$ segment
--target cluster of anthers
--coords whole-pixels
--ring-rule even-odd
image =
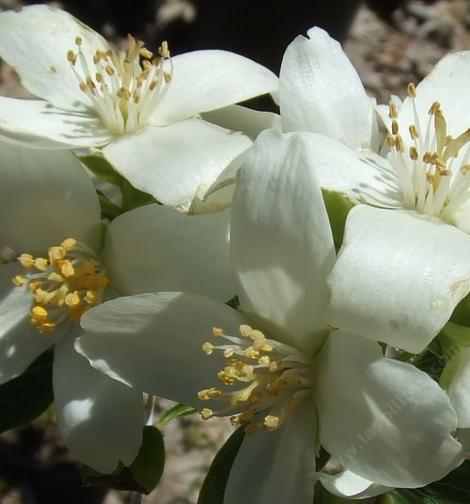
[[[217,374],[225,389],[214,387],[200,391],[197,396],[203,401],[224,399],[229,403],[227,408],[217,411],[207,408],[202,409],[201,415],[204,420],[216,416],[229,416],[232,425],[244,425],[247,433],[254,433],[260,429],[275,430],[281,425],[287,414],[311,393],[312,381],[312,360],[297,350],[287,345],[268,339],[262,332],[247,325],[240,325],[238,337],[227,335],[219,328],[213,328],[213,337],[226,341],[218,346],[206,341],[201,348],[207,355],[211,355],[216,351],[222,352],[225,359],[225,367]],[[243,388],[235,387],[243,384]],[[237,390],[229,390],[234,386]]]
[[[460,166],[454,170],[455,159],[459,156],[461,149],[470,142],[470,128],[455,138],[447,134],[447,124],[440,103],[436,101],[431,106],[429,110],[429,118],[423,130],[419,120],[415,99],[416,95],[416,89],[413,83],[409,83],[407,93],[412,102],[415,123],[409,126],[409,133],[411,140],[409,148],[400,133],[398,121],[398,111],[396,105],[392,102],[389,106],[389,116],[392,120],[392,134],[386,139],[391,150],[391,161],[397,173],[404,199],[404,203],[408,208],[415,209],[421,213],[440,217],[445,220],[453,222],[455,214],[468,200],[470,185],[470,177],[466,175],[470,172],[470,148],[458,161]]]
[[[68,318],[75,322],[79,322],[80,318],[87,309],[100,302],[105,288],[110,283],[106,274],[93,251],[86,245],[70,237],[57,246],[48,248],[48,257],[34,257],[30,254],[24,253],[17,258],[18,262],[25,268],[25,274],[14,276],[13,283],[18,287],[27,285],[33,296],[35,301],[30,313],[30,321],[43,334],[50,334],[59,323]]]
[[[116,52],[110,49],[104,50],[97,49],[93,56],[92,61],[88,61],[82,49],[83,40],[79,35],[75,39],[76,51],[69,49],[66,56],[77,79],[80,89],[89,97],[104,125],[112,134],[119,135],[131,133],[147,125],[172,78],[173,68],[167,43],[163,41],[156,56],[145,47],[143,42],[139,41],[128,35],[128,50]]]

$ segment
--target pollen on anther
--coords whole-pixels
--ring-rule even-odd
[[[412,82],[410,82],[407,87],[407,93],[409,97],[416,97],[416,87],[414,83]]]
[[[208,408],[203,408],[200,413],[201,416],[203,420],[207,420],[214,416],[214,411]]]
[[[221,337],[225,334],[224,333],[223,329],[217,327],[213,327],[212,330],[212,335],[215,337]]]
[[[263,421],[263,424],[266,428],[271,429],[277,429],[279,426],[280,421],[279,417],[272,415],[266,415]]]
[[[214,347],[210,342],[205,342],[202,346],[202,348],[203,352],[207,354],[207,355],[211,355],[213,353]]]

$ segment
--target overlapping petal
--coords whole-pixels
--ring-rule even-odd
[[[78,327],[57,343],[55,349],[53,373],[53,385],[58,424],[67,446],[80,461],[101,472],[108,474],[115,470],[119,461],[129,466],[137,456],[142,440],[143,416],[143,399],[141,393],[93,369],[85,358],[77,353],[73,348],[74,336],[80,332]]]
[[[134,135],[119,138],[104,148],[104,155],[115,168],[137,188],[154,196],[158,201],[183,211],[188,210],[195,195],[206,190],[233,159],[251,145],[250,139],[243,135],[229,131],[199,119],[191,119],[163,127],[151,126]]]
[[[462,462],[464,458],[462,447],[451,435],[457,426],[457,418],[448,398],[440,386],[425,373],[408,364],[384,358],[378,344],[345,332],[338,331],[330,335],[318,358],[317,388],[315,397],[320,423],[320,441],[327,451],[340,463],[361,477],[381,485],[403,488],[420,487],[440,479]]]
[[[172,60],[174,67],[173,77],[165,97],[159,105],[152,119],[153,124],[165,125],[193,117],[201,113],[225,107],[260,95],[278,91],[278,79],[272,72],[265,67],[247,58],[231,52],[219,50],[199,50],[175,56]]]
[[[330,324],[377,341],[381,341],[408,351],[418,353],[425,348],[449,319],[456,305],[470,291],[470,237],[456,228],[438,220],[432,220],[413,212],[386,210],[360,205],[354,208],[348,216],[343,244],[337,261],[328,281],[331,289],[331,299],[327,316]]]
[[[458,357],[459,361],[450,385],[447,392],[456,411],[458,416],[458,424],[460,428],[469,429],[470,427],[470,348],[464,348]]]
[[[313,475],[315,471],[315,454],[316,422],[315,413],[311,403],[305,403],[294,411],[287,419],[279,430],[272,432],[259,432],[254,435],[246,435],[243,441],[230,474],[225,491],[224,504],[239,504],[243,502],[261,504],[282,503],[311,504],[313,499],[314,484]]]
[[[18,252],[43,253],[51,246],[60,244],[63,240],[69,237],[84,241],[95,248],[99,242],[99,233],[100,212],[99,203],[93,185],[81,164],[69,151],[41,151],[0,143],[0,164],[2,180],[0,187],[0,236],[3,242]]]
[[[124,383],[129,384],[138,390],[147,392],[201,408],[196,392],[216,385],[218,371],[223,369],[223,358],[215,355],[208,357],[201,350],[202,343],[210,339],[213,326],[222,327],[227,334],[237,335],[240,324],[245,323],[245,318],[239,313],[225,305],[205,297],[182,293],[153,293],[119,298],[103,304],[87,312],[81,319],[81,325],[85,332],[78,341],[77,347],[90,361],[95,368]]]
[[[306,138],[301,133],[286,137],[276,132],[264,132],[247,154],[239,179],[232,206],[231,246],[234,269],[239,285],[238,291],[242,308],[247,314],[254,315],[273,338],[278,338],[302,349],[313,349],[319,342],[314,332],[324,328],[323,310],[326,303],[326,278],[334,263],[335,252],[328,219],[315,173],[313,160],[314,155]]]
[[[335,139],[355,149],[361,147],[371,147],[374,131],[376,126],[372,101],[367,96],[357,73],[338,43],[323,30],[317,27],[308,30],[308,38],[298,36],[288,47],[283,58],[280,75],[280,103],[282,123],[284,131],[309,131],[322,134]]]
[[[187,216],[173,209],[158,205],[149,205],[123,214],[112,222],[108,229],[103,257],[115,289],[125,295],[157,291],[181,291],[206,295],[224,302],[229,300],[236,294],[229,255],[230,210],[208,215]]]

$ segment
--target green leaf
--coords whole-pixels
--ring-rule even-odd
[[[33,420],[47,409],[53,401],[52,380],[52,373],[53,351],[47,351],[40,355],[27,369],[22,375],[0,386],[0,433],[15,428],[25,425]],[[40,335],[38,333],[38,337],[45,337]]]
[[[198,504],[219,504],[223,502],[226,485],[232,467],[245,435],[244,427],[240,427],[233,433],[216,455],[209,469],[198,498]]]
[[[165,461],[165,453],[163,439],[160,432],[157,428],[150,426],[146,426],[143,430],[143,440],[142,445],[136,458],[129,468],[120,463],[118,467],[112,474],[102,474],[95,470],[87,466],[81,465],[81,471],[83,480],[87,484],[99,485],[120,490],[133,491],[148,494],[157,486],[163,472]]]
[[[354,207],[354,203],[343,194],[333,191],[323,189],[322,192],[329,219],[335,245],[337,252],[342,244],[346,219],[350,210]]]
[[[99,201],[101,210],[102,217],[107,219],[112,220],[116,217],[122,213],[121,208],[110,201],[104,194],[99,191],[97,191]]]
[[[123,178],[120,174],[115,171],[112,166],[100,153],[95,153],[97,154],[82,156],[78,156],[81,162],[95,175],[102,180],[114,185],[120,186],[122,182]]]
[[[164,411],[160,417],[158,424],[161,429],[166,425],[172,420],[178,417],[191,415],[198,411],[192,407],[182,404],[177,404]]]
[[[450,319],[451,322],[469,327],[470,327],[470,293],[463,299],[462,299],[455,309]]]
[[[449,387],[454,377],[456,372],[459,368],[465,355],[464,356],[465,349],[470,346],[470,328],[452,323],[447,323],[439,335],[439,340],[441,345],[443,358],[446,363],[445,367],[442,372],[440,378],[440,384],[445,390]]]
[[[405,494],[399,493],[396,491],[392,491],[377,497],[377,504],[417,504],[416,497],[412,496],[407,497]]]

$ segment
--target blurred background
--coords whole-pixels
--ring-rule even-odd
[[[278,72],[285,48],[298,35],[318,24],[340,41],[358,72],[369,94],[385,104],[392,93],[403,97],[408,81],[419,82],[442,56],[450,51],[470,49],[470,0],[371,0],[362,2],[358,0],[142,0],[131,2],[123,0],[65,0],[46,3],[66,9],[118,45],[124,44],[127,32],[142,39],[151,50],[167,39],[173,54],[204,48],[229,49],[251,58]],[[137,498],[129,493],[82,485],[77,466],[65,449],[53,421],[54,413],[52,408],[28,427],[0,435],[0,504],[137,504]],[[224,421],[203,422],[195,416],[175,420],[165,427],[164,433],[167,455],[165,472],[158,489],[144,500],[144,504],[187,504],[196,502],[198,491],[213,457],[231,431]],[[27,97],[12,69],[0,63],[0,95]],[[0,0],[0,10],[16,9],[32,1]],[[157,408],[160,412],[171,404],[160,400]]]

